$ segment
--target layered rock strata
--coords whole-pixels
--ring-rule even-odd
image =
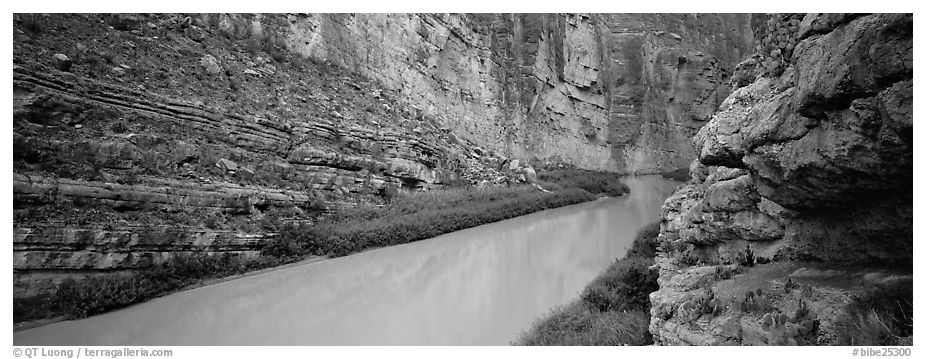
[[[442,130],[427,118],[416,118],[408,105],[391,97],[386,89],[370,84],[360,91],[364,78],[325,66],[315,73],[277,53],[277,60],[225,39],[185,30],[165,17],[132,25],[104,15],[25,15],[17,19],[13,80],[14,204],[14,292],[17,298],[46,292],[65,278],[142,269],[187,252],[253,256],[282,222],[309,222],[319,213],[359,202],[377,202],[388,186],[406,192],[439,187],[451,181],[475,182],[505,178],[507,160]],[[165,54],[187,53],[187,57],[171,58],[175,66],[164,68]],[[67,52],[70,66],[61,66],[62,56],[47,53]],[[341,105],[349,101],[363,105],[352,109]],[[188,56],[197,59],[189,68],[183,62]],[[58,32],[67,25],[67,37]]]

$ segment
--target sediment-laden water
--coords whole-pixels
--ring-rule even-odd
[[[369,251],[341,258],[286,268],[169,295],[125,309],[80,320],[62,322],[14,333],[14,345],[506,345],[550,308],[573,300],[581,289],[629,247],[637,231],[646,224],[657,220],[662,202],[678,183],[653,176],[626,178],[631,194],[532,214],[417,242]]]

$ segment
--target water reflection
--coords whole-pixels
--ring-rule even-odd
[[[338,259],[283,269],[175,294],[122,310],[77,321],[62,322],[13,334],[15,345],[357,345],[505,345],[551,307],[568,302],[616,257],[623,255],[641,225],[657,220],[661,204],[677,183],[654,177],[628,178],[631,195],[537,213],[424,241],[375,250]]]

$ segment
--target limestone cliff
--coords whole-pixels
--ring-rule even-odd
[[[590,169],[650,173],[682,167],[695,157],[690,139],[729,92],[726,79],[732,74],[733,67],[753,46],[750,15],[648,14],[481,14],[369,14],[343,15],[309,14],[288,16],[290,32],[286,39],[290,49],[310,57],[331,61],[360,72],[403,94],[411,103],[455,133],[511,157],[538,160],[557,160]]]
[[[738,86],[696,136],[697,159],[691,164],[691,179],[664,203],[661,233],[660,290],[650,296],[653,305],[650,330],[658,344],[828,344],[833,340],[833,323],[852,294],[878,283],[910,276],[912,268],[912,175],[913,165],[912,18],[911,14],[867,15],[833,14],[776,14],[757,32],[759,52],[738,65],[733,84]],[[778,321],[779,314],[789,315],[791,320]]]

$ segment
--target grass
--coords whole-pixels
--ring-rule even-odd
[[[587,191],[573,188],[551,193],[540,192],[528,186],[513,188],[495,188],[479,191],[461,189],[421,192],[400,195],[383,207],[365,206],[343,211],[314,225],[286,226],[279,235],[265,247],[264,253],[276,257],[303,256],[307,254],[341,256],[366,249],[411,242],[543,210],[592,200],[596,197]]]
[[[648,294],[659,289],[656,283],[657,273],[649,268],[653,263],[653,258],[630,257],[615,262],[606,271],[587,286],[581,295],[581,300],[601,312],[620,311],[628,311],[648,309],[649,305]]]
[[[528,332],[522,334],[515,344],[524,345],[648,345],[654,343],[648,329],[650,320],[650,305],[648,294],[658,289],[657,279],[658,273],[649,267],[653,265],[656,248],[656,237],[659,231],[658,222],[644,227],[637,235],[633,245],[624,258],[616,261],[608,269],[585,288],[578,299],[563,307],[555,308],[549,316],[536,322]]]
[[[198,283],[202,280],[232,275],[283,264],[281,261],[270,258],[245,261],[233,255],[184,254],[155,267],[131,274],[105,274],[89,277],[81,280],[67,279],[60,284],[55,292],[46,295],[13,299],[14,323],[19,322],[57,317],[80,318],[109,311],[145,301]]]
[[[689,168],[684,167],[673,170],[661,172],[661,176],[669,179],[673,179],[679,181],[686,182],[690,179],[690,175]]]
[[[279,228],[279,233],[262,248],[261,255],[257,260],[245,260],[228,254],[214,255],[199,253],[179,256],[158,266],[130,274],[104,274],[77,281],[67,280],[60,284],[54,293],[38,297],[14,298],[14,322],[19,322],[56,317],[79,318],[120,308],[167,294],[208,279],[219,278],[298,261],[311,255],[342,256],[369,248],[392,245],[426,239],[447,233],[539,211],[594,200],[596,195],[580,188],[569,188],[550,193],[542,192],[528,186],[507,188],[491,188],[486,190],[454,189],[398,194],[382,207],[369,205],[343,210],[321,220],[314,225],[302,225],[267,223],[265,227]],[[205,225],[217,226],[215,219]]]
[[[836,332],[835,344],[845,346],[887,346],[912,345],[913,323],[913,283],[912,279],[890,281],[886,284],[878,286],[854,298],[846,308],[845,314],[839,318],[835,324]]]
[[[660,226],[658,222],[654,222],[644,226],[643,228],[639,230],[631,247],[625,255],[625,258],[632,258],[636,257],[645,258],[655,258],[658,246],[657,238],[660,231]]]
[[[538,173],[538,178],[544,188],[550,187],[557,188],[580,188],[592,193],[601,194],[616,197],[629,192],[630,190],[628,186],[620,181],[620,174],[616,173],[578,169],[559,169],[555,170],[543,171]]]
[[[647,345],[652,343],[652,339],[648,331],[648,327],[650,318],[648,313],[640,310],[621,312],[610,311],[606,312],[601,312],[582,305],[570,305],[555,309],[549,317],[534,327],[530,334],[522,338],[518,344],[523,345],[556,345],[560,346],[593,345],[611,346],[626,345]]]

